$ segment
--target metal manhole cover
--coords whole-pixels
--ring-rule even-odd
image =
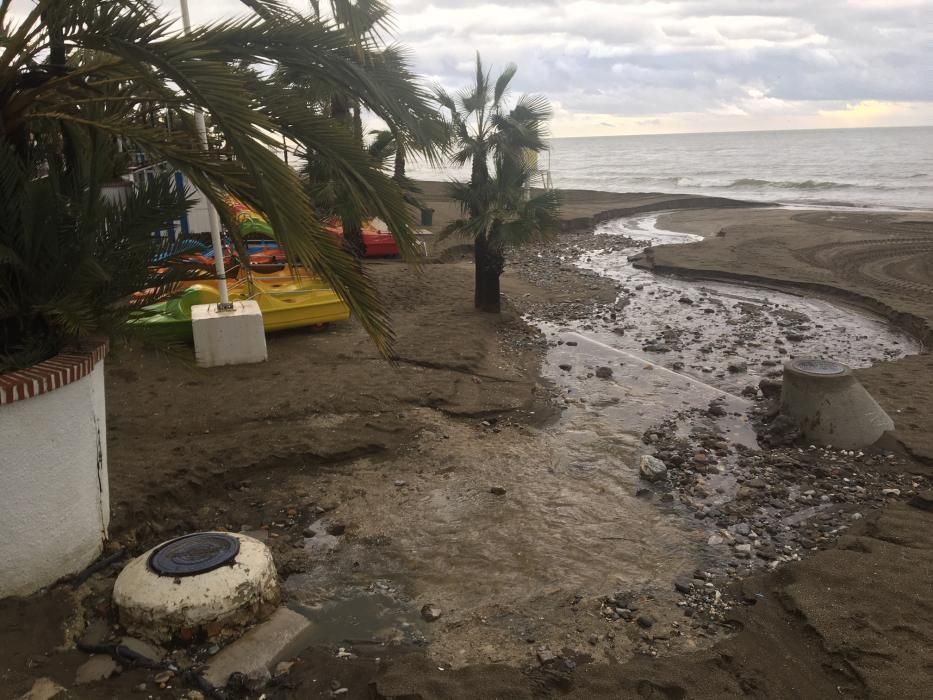
[[[831,360],[815,359],[799,359],[792,362],[792,366],[796,369],[811,374],[828,376],[844,374],[847,370],[846,365]]]
[[[166,542],[153,551],[148,561],[149,568],[160,576],[190,576],[208,572],[233,562],[239,551],[240,544],[238,539],[232,535],[221,533],[194,533]]]

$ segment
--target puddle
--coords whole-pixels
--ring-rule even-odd
[[[389,585],[382,583],[373,585],[370,589],[343,589],[336,597],[332,596],[325,602],[315,605],[295,605],[295,609],[314,623],[306,640],[310,644],[321,644],[335,646],[353,646],[420,645],[425,643],[423,629],[425,625],[409,603],[396,597],[394,588]],[[300,593],[307,583],[304,575],[299,574],[289,578],[286,584],[286,591]]]

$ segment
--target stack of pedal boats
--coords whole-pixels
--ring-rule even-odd
[[[290,266],[267,220],[261,215],[233,197],[227,197],[227,206],[246,245],[249,261],[248,271],[244,269],[229,246],[225,246],[224,259],[230,301],[250,300],[257,301],[262,313],[265,330],[271,332],[302,327],[319,326],[349,318],[350,312],[346,304],[324,280],[304,269]],[[191,307],[200,304],[217,304],[220,300],[218,282],[205,276],[177,284],[172,297],[142,307],[130,321],[145,337],[163,342],[192,341]],[[392,233],[370,225],[364,226],[364,238],[369,256],[399,255]],[[206,271],[214,268],[214,254],[212,248],[192,241],[185,262],[198,264]],[[339,222],[329,222],[328,231],[339,239]]]

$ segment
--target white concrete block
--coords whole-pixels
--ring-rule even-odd
[[[201,574],[176,578],[158,575],[149,568],[148,561],[155,547],[129,562],[117,578],[113,590],[113,598],[119,610],[121,622],[133,633],[157,643],[169,641],[186,629],[244,627],[263,617],[279,603],[279,591],[273,558],[268,547],[254,539],[230,532],[240,541],[240,547],[234,563]]]
[[[281,606],[269,619],[253,628],[238,640],[225,648],[210,661],[204,677],[216,687],[223,688],[233,672],[241,672],[254,681],[268,678],[277,663],[294,657],[307,647],[312,626],[309,620],[300,614]]]
[[[193,334],[197,364],[202,367],[211,367],[235,364],[246,364],[267,361],[267,352],[262,314],[257,302],[249,300],[233,302],[234,309],[227,311],[218,311],[216,304],[195,305],[191,309]]]

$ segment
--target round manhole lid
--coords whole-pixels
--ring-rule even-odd
[[[793,368],[806,373],[810,374],[826,376],[840,375],[845,373],[848,369],[846,365],[835,361],[822,359],[810,358],[796,359],[791,363]]]
[[[149,568],[159,576],[190,576],[208,572],[233,562],[239,552],[240,544],[236,537],[223,533],[194,533],[166,542],[153,551],[148,560]]]

